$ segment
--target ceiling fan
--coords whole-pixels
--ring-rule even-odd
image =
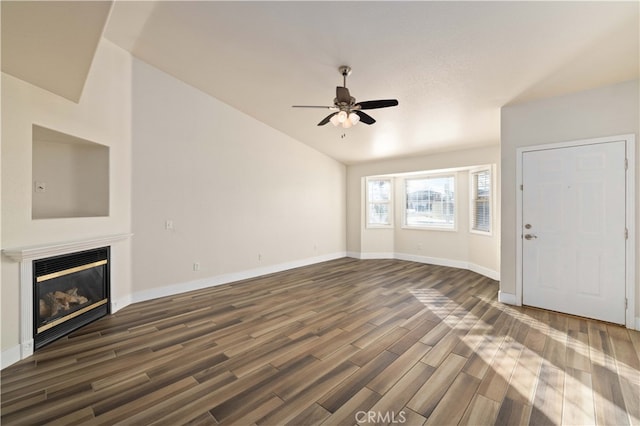
[[[377,121],[362,110],[376,109],[397,106],[399,101],[392,99],[365,101],[356,103],[356,99],[350,95],[349,91],[346,86],[346,78],[351,72],[351,67],[347,66],[340,66],[338,70],[343,77],[343,86],[336,87],[336,96],[333,106],[316,106],[294,105],[293,108],[320,108],[332,110],[333,112],[318,123],[318,127],[324,125],[330,122],[335,126],[341,126],[345,128],[351,127],[360,121],[369,125],[373,124]]]

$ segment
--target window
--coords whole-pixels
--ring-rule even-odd
[[[405,180],[405,226],[410,227],[437,228],[438,229],[455,229],[455,176],[451,175],[441,176],[431,176],[419,178],[411,178]]]
[[[373,178],[367,180],[367,227],[392,227],[392,180],[389,178]]]
[[[471,230],[486,233],[491,233],[491,173],[490,169],[485,169],[470,173],[471,181]]]

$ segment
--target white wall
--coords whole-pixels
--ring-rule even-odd
[[[516,245],[518,241],[516,229],[516,150],[520,147],[625,134],[634,134],[638,137],[640,129],[639,82],[636,80],[562,96],[502,107],[501,119],[502,195],[501,292],[515,294],[516,268]],[[640,197],[636,196],[636,229],[640,229],[639,223],[640,211],[638,204]],[[640,274],[636,274],[636,295],[640,295]],[[636,188],[640,188],[640,173],[636,173]],[[640,297],[637,297],[636,313],[640,312]],[[636,147],[636,158],[629,161],[635,161],[638,170],[638,151]],[[640,247],[636,247],[636,256],[640,255]]]
[[[210,285],[235,279],[345,255],[345,166],[209,96],[142,62],[133,60],[133,223],[134,301]],[[167,219],[173,223],[173,230],[165,229]],[[193,263],[199,263],[200,271],[194,271]]]
[[[470,268],[490,276],[497,278],[500,267],[499,246],[499,215],[500,195],[498,190],[495,194],[494,227],[492,235],[480,235],[469,232],[469,172],[464,170],[457,171],[457,231],[401,229],[402,217],[401,209],[395,208],[395,229],[366,229],[363,209],[364,201],[364,177],[370,176],[460,168],[499,163],[499,145],[482,148],[479,148],[361,164],[349,166],[347,172],[347,250],[350,255],[363,258],[393,256]],[[396,178],[395,193],[395,207],[402,206],[402,179]],[[500,169],[495,167],[493,178],[496,183],[500,181]]]
[[[130,158],[131,144],[130,120],[131,80],[131,58],[129,54],[104,39],[99,45],[80,102],[75,103],[2,73],[2,238],[2,249],[90,238],[98,236],[130,232],[131,222],[130,186],[131,172]],[[33,123],[81,138],[97,142],[110,147],[110,215],[106,217],[76,218],[32,220],[32,127]],[[19,297],[18,264],[2,256],[2,287],[1,348],[3,352],[19,345]],[[129,242],[119,242],[112,248],[112,296],[117,298],[131,293],[130,251]]]

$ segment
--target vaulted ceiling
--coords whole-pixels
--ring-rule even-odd
[[[639,2],[430,2],[302,1],[298,2],[138,1],[115,1],[102,35],[142,60],[211,95],[266,124],[347,164],[379,159],[498,144],[500,140],[500,108],[507,104],[558,95],[639,78]],[[330,112],[322,109],[292,109],[292,105],[331,105],[342,79],[337,70],[341,64],[354,68],[346,83],[356,100],[398,98],[399,107],[368,111],[378,122],[370,126],[362,123],[349,129],[315,125]],[[4,66],[20,55],[19,20],[29,20],[34,8],[49,2],[33,3],[31,12],[18,14],[2,2],[3,72],[16,73]],[[93,27],[101,31],[99,16],[106,16],[100,7],[111,2],[54,2],[65,15],[96,4]],[[32,27],[34,33],[63,30],[52,19],[51,26]],[[75,25],[75,38],[82,39],[84,31],[91,32],[87,25]],[[55,79],[83,80],[79,74],[68,73]],[[93,52],[78,48],[76,54],[91,60]],[[13,23],[6,31],[6,21]]]
[[[1,1],[1,23],[2,71],[76,102],[80,100],[85,81],[89,72],[93,58],[111,9],[112,1],[79,2],[69,1]]]

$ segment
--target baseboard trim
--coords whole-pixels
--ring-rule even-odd
[[[498,301],[505,304],[513,305],[518,306],[519,304],[517,303],[516,296],[515,294],[503,292],[504,291],[499,291],[498,294]]]
[[[366,252],[364,253],[359,253],[358,259],[364,260],[385,259],[393,259],[394,257],[394,253],[384,252]]]
[[[132,296],[128,295],[126,296],[118,299],[112,298],[110,306],[111,308],[111,314],[115,313],[121,309],[133,303]]]
[[[158,288],[134,293],[130,299],[130,303],[136,303],[159,298],[188,292],[244,280],[279,272],[332,260],[343,258],[347,256],[347,252],[338,252],[325,255],[272,265],[243,271],[224,274]],[[118,309],[122,309],[125,306],[119,306]]]
[[[490,269],[476,264],[464,261],[442,258],[424,256],[404,253],[394,253],[392,258],[403,260],[435,265],[450,267],[469,270],[497,281],[501,280],[499,272]]]
[[[409,261],[434,265],[451,267],[461,269],[468,269],[468,263],[461,261],[449,259],[424,256],[411,254],[401,253],[395,253],[394,256],[395,259]]]
[[[19,344],[8,349],[3,351],[0,355],[0,360],[1,368],[3,369],[21,360],[21,349]]]
[[[492,279],[496,281],[500,281],[500,273],[491,269],[472,263],[468,263],[468,269],[479,274],[487,277]]]
[[[387,252],[347,252],[347,256],[353,258],[362,260],[377,259],[394,259],[410,261],[427,264],[451,267],[461,269],[466,269],[497,281],[501,280],[499,272],[490,269],[473,263],[456,260],[403,253]]]

